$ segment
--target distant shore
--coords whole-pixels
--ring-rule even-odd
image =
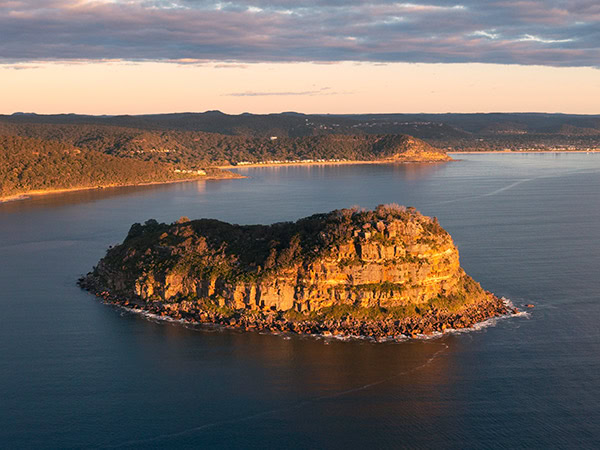
[[[72,192],[94,190],[99,190],[125,187],[148,186],[200,181],[211,180],[224,180],[244,178],[244,176],[236,177],[209,177],[201,177],[189,178],[178,180],[174,180],[150,182],[140,183],[120,184],[100,185],[84,187],[53,189],[35,190],[23,193],[2,197],[0,197],[0,204],[16,201],[24,200],[35,197]]]
[[[514,154],[537,153],[600,153],[600,149],[595,149],[593,150],[521,150],[496,150],[474,151],[448,151],[447,154],[488,154],[492,153],[497,154]]]
[[[229,165],[217,166],[217,168],[226,170],[231,169],[252,168],[269,167],[292,166],[305,166],[328,165],[354,165],[377,164],[393,164],[416,163],[443,163],[451,161],[451,159],[446,160],[400,160],[396,161],[390,160],[351,160],[329,161],[315,161],[305,162],[299,161],[289,162],[257,163],[238,165]]]
[[[305,161],[256,163],[237,165],[226,165],[216,166],[217,168],[227,170],[232,169],[251,168],[270,167],[293,166],[337,165],[353,165],[376,164],[420,163],[441,163],[451,161],[451,160],[407,160],[403,161],[383,160],[345,160],[335,161],[331,160],[323,161]],[[454,154],[514,154],[537,153],[600,153],[600,148],[593,150],[525,150],[521,151],[505,150],[460,151],[446,151],[447,155]]]
[[[24,200],[34,197],[80,191],[106,189],[122,187],[147,186],[209,180],[223,180],[245,178],[245,176],[241,175],[238,177],[212,177],[212,176],[189,178],[178,180],[161,181],[141,183],[101,185],[93,186],[69,188],[36,190],[12,195],[8,196],[0,197],[0,204],[16,201]],[[257,163],[238,165],[229,165],[215,166],[215,168],[225,170],[247,168],[293,166],[343,165],[389,164],[422,163],[444,163],[452,160],[407,160],[403,161],[381,160],[351,160],[329,161],[306,161]],[[447,154],[515,154],[556,153],[600,153],[600,149],[593,150],[526,150],[522,151],[504,150],[466,151],[448,151]]]

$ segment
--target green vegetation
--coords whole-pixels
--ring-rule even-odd
[[[402,135],[326,135],[295,137],[280,136],[276,139],[238,135],[236,136],[196,131],[164,130],[152,130],[103,125],[81,124],[19,124],[0,122],[0,134],[33,138],[66,144],[83,149],[125,158],[171,164],[175,167],[186,170],[245,162],[253,163],[269,161],[322,160],[340,159],[351,160],[376,160],[390,157],[408,150],[423,150],[443,155],[444,153],[421,141]]]
[[[345,304],[326,307],[319,310],[308,313],[301,313],[294,311],[288,311],[284,312],[284,316],[287,320],[296,321],[311,320],[321,322],[329,320],[343,320],[348,319],[362,321],[399,320],[405,319],[409,317],[421,316],[429,309],[428,305],[424,305],[420,308],[414,305],[398,306],[388,308],[376,307],[363,307]]]
[[[233,177],[232,173],[218,170],[217,166],[267,162],[335,160],[358,160],[367,161],[397,158],[408,151],[410,158],[420,158],[419,154],[426,153],[425,159],[443,160],[447,157],[443,151],[434,148],[422,141],[403,135],[322,135],[298,137],[281,136],[276,138],[221,134],[173,129],[144,129],[85,123],[14,123],[0,120],[0,196],[24,193],[33,190],[60,189],[170,181],[198,176],[196,171],[203,170],[206,177],[221,178]]]
[[[0,197],[22,193],[34,190],[61,189],[155,182],[161,182],[186,178],[174,172],[170,168],[156,163],[130,160],[126,162],[118,158],[96,152],[84,151],[63,143],[11,136],[0,136]]]
[[[160,224],[154,220],[132,226],[123,244],[112,248],[107,254],[107,261],[125,271],[139,273],[145,270],[165,269],[203,279],[218,276],[231,281],[251,281],[268,277],[296,264],[329,255],[341,245],[350,241],[365,239],[355,233],[366,226],[374,228],[379,221],[415,221],[432,240],[444,240],[450,237],[439,225],[431,225],[432,220],[420,214],[413,208],[404,208],[397,205],[381,205],[372,211],[365,211],[357,208],[338,210],[325,214],[318,214],[292,222],[284,222],[271,225],[235,225],[212,219],[180,220],[173,224]],[[397,259],[401,262],[421,263],[420,259],[412,255]],[[376,288],[385,290],[401,289],[396,285],[383,283]],[[359,264],[359,259],[342,260],[342,264],[352,265]],[[361,285],[359,289],[371,289],[375,286]]]
[[[3,129],[20,127],[17,135],[68,142],[78,147],[106,151],[141,151],[158,154],[182,145],[193,154],[198,148],[202,154],[206,146],[193,148],[195,143],[202,141],[201,133],[255,139],[277,136],[281,139],[330,135],[409,135],[426,140],[429,144],[448,151],[586,150],[600,148],[600,115],[588,115],[503,113],[499,114],[372,114],[350,115],[310,115],[291,113],[260,115],[251,114],[227,115],[215,110],[204,113],[193,113],[104,117],[100,116],[58,115],[50,116],[25,114],[0,117],[0,134],[16,134]],[[209,138],[215,159],[228,160],[229,146],[236,146],[238,141],[227,139],[221,143]],[[48,131],[30,131],[32,127],[46,127]],[[71,131],[67,127],[83,129],[82,133]],[[172,140],[173,132],[182,133]],[[135,141],[129,142],[129,135],[133,135]]]
[[[190,296],[189,301],[195,302],[202,310],[206,312],[219,314],[226,317],[231,317],[236,313],[235,310],[226,306],[220,306],[217,298],[209,299],[211,298],[204,298],[200,299],[194,296]]]
[[[477,298],[483,290],[480,284],[478,283],[470,277],[463,273],[463,275],[460,280],[459,287],[454,294],[447,296],[439,296],[428,300],[428,308],[433,309],[447,311],[451,313],[457,313],[466,305],[470,303],[473,298]]]
[[[318,214],[293,222],[282,222],[271,225],[234,225],[212,219],[203,219],[166,225],[150,220],[143,225],[138,223],[132,226],[123,244],[112,249],[108,256],[115,261],[133,261],[138,258],[127,258],[125,252],[134,252],[144,260],[144,268],[154,264],[153,260],[173,261],[178,272],[212,270],[215,265],[223,266],[223,270],[229,271],[234,275],[246,272],[268,276],[271,271],[284,269],[306,259],[312,259],[326,255],[341,244],[355,239],[355,231],[368,224],[384,220],[414,220],[422,226],[429,224],[430,220],[413,209],[408,209],[394,205],[380,205],[373,211],[364,211],[357,208],[338,210],[325,214]],[[436,236],[445,238],[448,234],[440,227]],[[357,261],[347,260],[348,265]],[[413,258],[406,257],[407,262]]]
[[[172,166],[154,161],[143,161],[132,159],[125,159],[94,151],[77,148],[65,142],[44,140],[14,136],[0,136],[0,197],[15,195],[37,190],[50,190],[84,188],[117,185],[128,185],[157,182],[175,181],[197,177],[199,175],[187,173],[176,173]],[[203,177],[213,177],[221,175],[234,174],[216,169],[208,169]]]

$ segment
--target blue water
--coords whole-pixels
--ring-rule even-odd
[[[0,205],[0,448],[165,448],[430,448],[599,447],[600,443],[600,154],[490,154],[455,156],[461,160],[439,165],[360,165],[242,169],[247,179],[83,192],[51,196]],[[191,218],[212,217],[238,223],[271,223],[354,205],[369,207],[391,202],[414,206],[424,213],[437,216],[459,247],[463,268],[487,289],[511,299],[516,305],[535,304],[528,317],[501,320],[482,330],[429,340],[381,344],[186,328],[178,324],[152,321],[104,304],[75,286],[76,278],[90,269],[111,245],[121,241],[132,223],[152,218],[171,223],[184,215]]]

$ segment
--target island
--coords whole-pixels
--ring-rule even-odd
[[[269,225],[235,225],[212,219],[190,220],[184,217],[172,224],[159,223],[154,220],[134,224],[122,244],[110,248],[94,269],[78,281],[80,286],[110,303],[163,317],[195,323],[208,323],[248,330],[372,338],[377,340],[398,339],[468,327],[490,318],[516,312],[508,303],[486,291],[460,268],[458,251],[449,235],[439,224],[437,220],[423,215],[413,208],[394,205],[381,205],[373,210],[342,209],[297,220]]]

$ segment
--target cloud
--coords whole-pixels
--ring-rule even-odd
[[[214,68],[219,69],[244,69],[248,68],[248,65],[242,64],[220,63],[222,64],[216,64],[212,67]]]
[[[500,35],[493,30],[487,31],[483,30],[479,30],[472,33],[471,32],[471,36],[480,36],[485,37],[491,39],[498,39]]]
[[[91,60],[162,61],[188,64],[225,61],[231,64],[258,62],[332,62],[341,61],[458,63],[471,62],[560,66],[596,66],[600,58],[600,4],[595,0],[485,0],[446,1],[436,0],[401,2],[386,0],[224,0],[220,1],[194,0],[0,0],[0,61],[8,64],[38,61],[87,61]]]
[[[41,66],[37,65],[17,64],[2,64],[4,65],[0,65],[0,68],[11,70],[31,70],[40,68]]]
[[[532,41],[544,43],[548,44],[555,43],[562,43],[571,42],[575,40],[571,38],[565,39],[546,39],[528,34],[525,35],[519,40],[524,41]]]

